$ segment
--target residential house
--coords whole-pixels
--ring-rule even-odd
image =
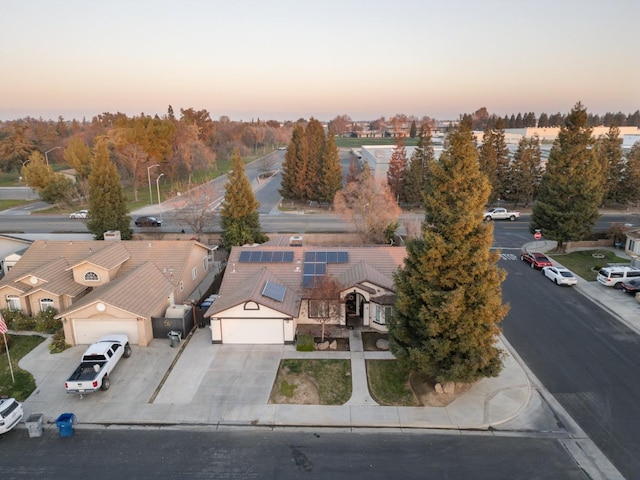
[[[59,312],[57,318],[62,319],[66,341],[71,345],[91,343],[105,333],[127,333],[132,344],[147,346],[153,338],[151,317],[162,317],[169,306],[190,302],[192,292],[197,291],[209,272],[210,248],[196,241],[60,241],[40,240],[34,242],[0,282],[0,309],[21,310],[30,316],[51,306]]]
[[[405,247],[378,246],[362,247],[273,246],[262,245],[255,247],[234,247],[231,251],[218,296],[204,315],[210,318],[213,343],[238,344],[281,344],[294,342],[298,326],[304,324],[319,324],[325,322],[346,327],[359,325],[386,332],[386,322],[392,316],[395,293],[393,275],[401,265],[406,255]],[[321,278],[329,276],[336,280],[340,288],[339,300],[312,299],[311,290]]]

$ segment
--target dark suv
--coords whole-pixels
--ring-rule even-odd
[[[136,218],[135,222],[134,222],[136,226],[145,226],[160,227],[162,224],[162,220],[152,216],[143,216]]]

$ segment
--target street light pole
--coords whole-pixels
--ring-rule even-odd
[[[149,204],[153,203],[152,194],[151,184],[150,179],[150,170],[151,168],[159,166],[159,164],[155,164],[147,167],[148,177],[149,192],[150,196]]]
[[[53,148],[45,152],[45,157],[47,167],[49,165],[48,158],[48,153],[54,150],[62,148],[59,146],[55,147],[53,147]]]
[[[162,210],[160,198],[159,183],[160,178],[165,175],[162,173],[157,177],[156,181],[158,200],[158,204],[160,212],[160,219],[162,222]]]

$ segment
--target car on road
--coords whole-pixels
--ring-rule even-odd
[[[22,420],[24,414],[22,406],[18,401],[13,398],[0,398],[0,434],[8,432]]]
[[[569,270],[565,268],[552,266],[550,267],[543,267],[542,270],[543,275],[558,285],[566,285],[570,286],[577,285],[577,279],[573,273]]]
[[[531,268],[540,269],[544,267],[549,267],[553,265],[551,261],[544,254],[536,252],[523,252],[521,255],[521,260],[530,264]]]
[[[626,293],[633,294],[640,292],[640,278],[634,278],[636,279],[631,279],[620,283],[620,289]]]
[[[72,219],[86,219],[90,216],[88,210],[79,210],[81,211],[74,212],[70,214],[69,213],[69,218]]]
[[[139,227],[140,226],[144,226],[161,227],[162,223],[162,220],[152,216],[142,216],[135,219],[135,225]]]

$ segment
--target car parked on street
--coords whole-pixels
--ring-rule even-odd
[[[620,287],[624,293],[635,294],[639,292],[640,292],[640,278],[636,278],[634,279],[628,280],[620,283]]]
[[[86,219],[90,216],[88,210],[79,210],[81,211],[74,212],[70,214],[69,213],[69,218],[72,219]]]
[[[540,269],[544,267],[549,267],[553,265],[551,261],[544,254],[536,252],[523,252],[520,257],[522,261],[529,263],[531,268]]]
[[[6,433],[18,424],[23,417],[23,409],[20,403],[13,398],[0,398],[0,434]]]
[[[139,227],[140,226],[144,226],[161,227],[162,223],[162,220],[152,216],[142,216],[135,219],[135,225]]]
[[[565,285],[570,286],[577,285],[577,279],[573,273],[569,270],[565,268],[552,266],[550,267],[543,267],[542,270],[543,275],[558,285]]]

